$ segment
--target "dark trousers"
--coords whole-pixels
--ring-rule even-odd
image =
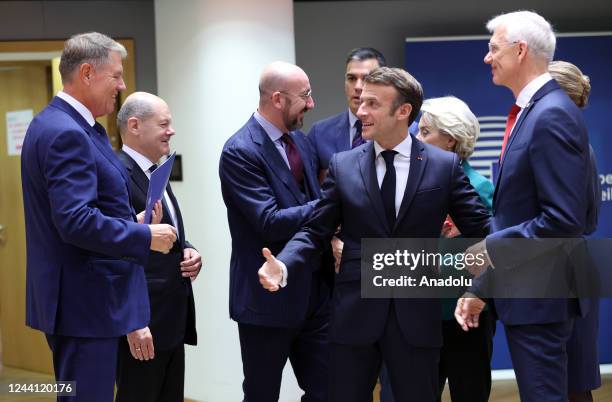
[[[113,402],[117,356],[118,338],[84,338],[54,335],[47,334],[46,337],[52,353],[56,381],[74,381],[75,396],[58,396],[57,402]]]
[[[117,375],[117,389],[116,402],[184,402],[184,386],[185,356],[184,345],[180,344],[171,350],[156,350],[154,359],[146,361],[140,361],[131,355],[126,337],[121,337],[119,344]]]
[[[480,315],[478,328],[471,329],[467,332],[463,331],[455,319],[442,321],[443,331],[443,345],[440,356],[439,375],[439,402],[445,385],[447,379],[452,402],[488,402],[491,389],[491,359],[493,347],[493,338],[495,330],[495,321],[490,312],[486,311]]]
[[[327,402],[328,384],[329,340],[328,342],[329,312],[326,299],[324,304],[298,328],[280,328],[238,323],[244,378],[243,384],[244,402],[273,402],[278,401],[281,385],[283,368],[289,359],[299,386],[306,393],[301,397],[301,402]]]
[[[366,345],[350,345],[335,343],[331,343],[330,384],[330,402],[371,402],[373,390],[383,361],[387,368],[387,373],[396,402],[435,402],[438,391],[438,370],[439,348],[425,348],[412,346],[405,341],[398,324],[394,306],[392,302],[383,336],[378,342]]]
[[[573,325],[573,318],[563,322],[548,324],[514,325],[506,325],[505,328],[511,357],[519,389],[520,397],[522,402],[568,402],[567,385],[568,381],[567,372],[567,356],[566,345],[571,333]]]

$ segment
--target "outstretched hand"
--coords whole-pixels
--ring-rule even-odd
[[[275,292],[278,291],[283,277],[282,263],[274,257],[268,248],[263,248],[262,253],[266,261],[258,271],[259,279],[260,282],[263,287],[271,292]]]

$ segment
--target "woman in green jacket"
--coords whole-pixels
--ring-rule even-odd
[[[454,318],[456,299],[446,299],[443,304],[443,346],[441,350],[439,369],[440,399],[447,379],[452,402],[488,402],[491,387],[491,367],[492,341],[495,328],[495,320],[491,311],[485,311],[480,315],[478,327],[467,332],[463,331]],[[472,168],[468,161],[472,153],[480,132],[479,122],[466,104],[455,96],[428,99],[424,102],[421,109],[422,114],[419,124],[418,139],[458,155],[465,174],[485,205],[491,211],[494,188],[491,182]],[[449,216],[441,229],[442,237],[455,237],[461,235]]]

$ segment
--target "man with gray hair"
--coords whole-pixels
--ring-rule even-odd
[[[186,239],[182,216],[179,205],[170,185],[168,183],[162,202],[163,217],[162,221],[177,228],[177,241],[168,254],[152,252],[145,267],[151,312],[151,318],[148,326],[128,334],[120,339],[116,402],[184,402],[185,343],[195,345],[197,341],[195,322],[195,309],[191,281],[195,280],[202,265],[201,256]],[[172,115],[166,102],[155,95],[143,92],[136,92],[127,97],[118,114],[117,120],[123,143],[122,150],[117,153],[128,172],[132,206],[137,210],[145,209],[150,176],[162,157],[170,153],[170,141],[175,132],[172,126]]]
[[[22,152],[22,177],[26,230],[27,257],[26,298],[26,324],[44,332],[52,352],[56,381],[71,381],[74,396],[58,396],[58,401],[109,402],[113,399],[119,337],[149,325],[149,305],[143,268],[151,250],[167,253],[176,239],[175,228],[166,224],[140,225],[129,201],[127,173],[114,153],[104,129],[94,118],[110,114],[114,110],[118,93],[126,88],[123,79],[122,59],[126,54],[124,47],[103,34],[93,32],[73,36],[65,44],[60,63],[60,70],[64,89],[34,118],[27,131]]]
[[[556,39],[550,24],[535,12],[520,11],[496,16],[486,26],[492,35],[484,62],[491,66],[493,83],[510,89],[516,99],[508,118],[500,159],[500,168],[495,187],[491,233],[481,244],[495,270],[484,271],[485,265],[471,271],[478,276],[471,291],[477,295],[490,284],[492,293],[514,291],[510,286],[525,287],[525,283],[513,285],[491,280],[491,275],[503,275],[509,272],[536,272],[561,280],[569,275],[570,264],[560,259],[563,253],[556,249],[535,251],[539,254],[529,261],[510,261],[509,255],[525,256],[526,251],[507,239],[573,238],[581,236],[585,231],[587,211],[586,193],[589,158],[587,131],[581,112],[549,74],[548,66],[553,57]],[[564,298],[550,299],[545,298],[523,299],[502,298],[492,300],[499,318],[503,322],[522,401],[567,401],[567,363],[566,342],[570,336],[575,316],[588,312],[588,305],[581,300]],[[455,316],[465,331],[477,325],[478,315],[484,304],[480,299],[468,295],[458,301]]]

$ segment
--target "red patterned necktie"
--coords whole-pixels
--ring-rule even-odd
[[[504,134],[502,146],[499,160],[501,161],[503,157],[504,152],[508,142],[511,131],[516,121],[517,115],[521,111],[521,107],[515,104],[513,104],[510,110],[506,124],[505,132]]]
[[[286,133],[280,138],[285,145],[285,152],[289,163],[290,169],[292,173],[298,184],[302,185],[304,172],[304,167],[302,159],[296,146],[292,138]]]
[[[351,148],[354,148],[361,145],[361,144],[365,143],[365,141],[362,136],[362,124],[361,120],[357,120],[354,125],[355,129],[355,134],[352,141]]]

